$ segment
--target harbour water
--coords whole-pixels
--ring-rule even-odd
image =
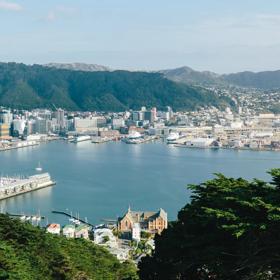
[[[120,142],[97,145],[89,142],[83,142],[75,144],[62,141],[57,141],[23,149],[0,152],[0,172],[4,175],[12,176],[17,174],[28,175],[34,174],[37,163],[41,163],[44,172],[49,172],[53,179],[57,182],[56,186],[43,189],[15,197],[0,201],[1,209],[14,213],[35,214],[39,212],[48,218],[45,222],[59,222],[63,224],[67,223],[66,217],[51,213],[52,209],[65,211],[74,214],[78,213],[81,218],[87,217],[88,221],[95,224],[100,224],[103,218],[114,219],[123,214],[129,206],[133,209],[146,210],[156,210],[161,207],[167,211],[170,219],[175,219],[178,211],[189,199],[190,193],[186,188],[187,184],[202,182],[213,177],[213,173],[221,172],[228,176],[254,178],[269,179],[269,175],[264,172],[271,168],[280,167],[280,152],[261,152],[247,151],[200,149],[183,149],[169,146],[160,142],[137,145],[130,145]]]

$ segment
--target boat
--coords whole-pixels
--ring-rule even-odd
[[[141,139],[142,141],[143,139],[142,135],[138,132],[136,131],[131,132],[126,138],[123,138],[123,141],[128,144],[137,144],[141,143]]]
[[[22,221],[25,221],[26,220],[26,216],[24,215],[20,217],[21,222]]]
[[[26,217],[26,221],[28,221],[32,218],[29,216],[28,216]]]
[[[78,136],[74,138],[72,142],[75,143],[86,141],[90,141],[91,140],[91,136],[87,135],[83,135],[85,136]]]
[[[40,163],[39,161],[37,168],[36,166],[36,171],[41,172],[43,170],[40,164]]]
[[[180,136],[178,132],[171,132],[166,139],[166,140],[168,144],[171,143],[169,144],[173,143],[180,138]]]

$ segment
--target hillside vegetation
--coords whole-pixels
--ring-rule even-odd
[[[49,280],[53,279],[60,280],[90,280],[88,279],[102,280],[137,279],[136,270],[133,264],[127,263],[122,264],[113,256],[102,247],[94,245],[92,242],[80,239],[68,239],[45,233],[42,229],[36,228],[29,224],[25,224],[17,220],[13,220],[6,216],[1,214],[0,217],[0,279],[23,280]]]
[[[138,109],[144,105],[148,107],[156,106],[160,109],[166,106],[171,106],[176,110],[194,109],[201,106],[213,105],[219,107],[228,106],[231,100],[225,97],[220,97],[213,93],[202,88],[194,87],[174,82],[164,78],[162,74],[158,73],[130,72],[126,71],[100,72],[93,72],[73,71],[40,66],[39,65],[29,66],[23,64],[9,63],[0,63],[0,105],[23,109],[30,109],[40,107],[46,107],[53,108],[53,105],[70,110],[122,111],[128,109]]]

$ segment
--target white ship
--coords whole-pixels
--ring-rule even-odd
[[[36,190],[54,185],[55,185],[55,183],[51,178],[49,174],[50,173],[44,173],[36,175],[35,175],[24,178],[20,177],[13,177],[15,178],[7,177],[0,177],[0,200],[4,199],[29,192]],[[27,216],[26,221],[28,218]]]
[[[131,132],[126,138],[123,138],[123,141],[128,144],[137,144],[141,143],[143,138],[141,134],[139,132],[135,131]]]
[[[178,132],[171,132],[166,139],[167,143],[170,144],[174,143],[174,142],[180,138],[180,136]]]
[[[78,136],[74,138],[72,142],[75,143],[86,141],[90,141],[91,140],[91,136],[87,135],[83,135],[85,136]]]

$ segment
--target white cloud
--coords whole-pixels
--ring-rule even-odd
[[[49,11],[49,12],[46,17],[46,21],[52,22],[62,17],[69,17],[75,14],[76,10],[74,8],[66,6],[56,6],[53,10]]]
[[[15,11],[21,11],[23,9],[22,6],[16,3],[12,2],[4,1],[0,0],[0,10]]]

